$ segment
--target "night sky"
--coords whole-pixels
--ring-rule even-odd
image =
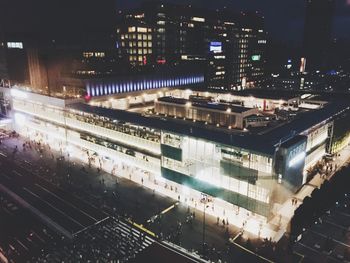
[[[294,42],[296,44],[300,44],[302,38],[305,10],[305,0],[214,0],[163,0],[167,2],[190,4],[201,7],[212,8],[221,8],[225,6],[235,11],[257,11],[262,12],[265,17],[266,24],[266,28],[272,37],[277,39]],[[341,37],[350,38],[350,0],[336,0],[336,14],[333,33],[334,33],[334,37],[340,38]],[[132,7],[137,7],[143,0],[117,0],[117,7],[120,9],[126,9]]]

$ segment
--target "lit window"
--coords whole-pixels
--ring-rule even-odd
[[[128,30],[128,32],[136,32],[136,28],[134,27],[129,27]]]
[[[14,48],[19,49],[23,49],[23,43],[21,42],[7,42],[7,47],[9,48],[16,49]]]
[[[145,33],[148,31],[147,28],[142,27],[138,27],[137,30],[138,32]]]
[[[197,22],[205,22],[205,19],[200,17],[192,17],[192,19],[190,20]]]
[[[88,58],[93,57],[94,53],[92,52],[83,52],[83,57]]]
[[[95,52],[94,56],[95,54],[95,57],[102,57],[100,58],[105,57],[105,53],[103,52]]]
[[[136,15],[135,14],[134,18],[139,19],[144,18],[144,13]]]

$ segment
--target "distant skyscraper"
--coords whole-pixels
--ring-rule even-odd
[[[227,10],[219,10],[215,11],[198,8],[191,6],[175,4],[152,2],[147,2],[139,8],[126,11],[120,18],[117,34],[118,43],[120,52],[132,66],[139,67],[153,65],[191,65],[195,68],[200,67],[205,71],[209,89],[222,90],[238,90],[256,86],[257,87],[263,82],[264,78],[266,35],[263,17],[257,13],[237,13]]]
[[[335,0],[307,0],[306,5],[306,12],[304,34],[304,40],[303,44],[304,54],[308,62],[307,70],[318,69],[323,68],[326,66],[329,50],[331,39],[331,33],[335,4]]]

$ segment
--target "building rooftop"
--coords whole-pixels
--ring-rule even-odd
[[[291,139],[287,141],[286,141],[283,143],[281,145],[282,148],[288,148],[300,141],[305,140],[306,136],[300,135],[296,135],[298,136],[295,136]]]
[[[304,112],[299,114],[292,120],[270,129],[257,133],[223,129],[197,122],[196,123],[184,120],[171,118],[166,118],[162,116],[148,116],[133,112],[92,106],[84,103],[79,103],[68,105],[70,108],[120,121],[129,122],[142,126],[158,129],[164,129],[172,132],[200,138],[241,148],[243,148],[269,155],[273,155],[278,144],[285,142],[297,135],[316,125],[325,121],[335,115],[349,109],[350,102],[346,101],[340,101],[336,103],[330,103],[323,108],[318,110]]]
[[[207,100],[199,100],[194,98],[189,100],[181,98],[177,98],[168,96],[160,98],[159,97],[158,101],[177,104],[184,105],[186,105],[186,103],[191,103],[191,106],[204,108],[222,111],[226,111],[228,108],[232,112],[238,113],[242,113],[251,110],[251,108],[244,107],[242,106],[234,105],[227,103],[219,103]]]

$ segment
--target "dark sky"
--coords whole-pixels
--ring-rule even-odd
[[[261,12],[264,14],[266,23],[266,29],[273,38],[294,42],[296,44],[300,44],[303,32],[303,27],[305,11],[305,0],[163,0],[167,2],[191,4],[201,7],[216,8],[221,8],[225,6],[233,10],[238,11],[252,10]],[[350,38],[350,0],[336,0],[336,15],[335,17],[333,33],[335,37],[343,37]],[[121,9],[136,7],[143,1],[141,0],[117,0],[117,7]]]

